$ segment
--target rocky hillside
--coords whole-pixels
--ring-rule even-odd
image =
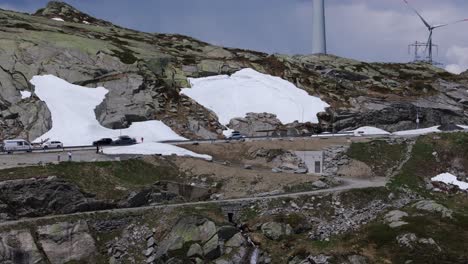
[[[95,111],[98,119],[104,127],[115,128],[127,127],[131,122],[156,119],[161,120],[181,135],[192,138],[210,138],[221,137],[222,127],[213,113],[184,95],[179,94],[180,88],[189,86],[187,78],[233,73],[247,67],[288,80],[312,95],[319,96],[332,106],[326,112],[319,114],[320,125],[305,127],[311,130],[340,130],[372,125],[391,131],[414,128],[416,115],[419,110],[422,127],[448,122],[468,124],[468,96],[467,92],[468,79],[465,75],[453,75],[435,67],[421,64],[391,64],[367,63],[331,56],[290,56],[219,47],[189,37],[177,35],[145,33],[123,28],[85,14],[62,2],[52,2],[32,15],[4,10],[0,10],[0,128],[0,139],[21,136],[32,140],[47,131],[51,126],[51,115],[45,104],[34,95],[34,87],[29,82],[34,75],[53,74],[72,83],[93,87],[104,86],[110,91]],[[19,91],[31,91],[33,96],[23,100]]]

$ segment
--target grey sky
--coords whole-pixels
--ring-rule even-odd
[[[270,53],[307,54],[311,49],[311,0],[67,0],[66,2],[92,15],[123,26],[149,32],[178,33],[192,36],[211,43],[225,46],[252,49]],[[367,61],[391,61],[404,62],[410,60],[407,46],[410,42],[427,40],[427,30],[417,16],[406,8],[402,0],[326,0],[327,10],[328,52],[341,56]],[[438,60],[444,63],[451,64],[449,68],[454,71],[459,71],[468,67],[468,23],[463,23],[435,31],[434,40],[440,46]],[[408,0],[432,23],[450,22],[457,19],[468,18],[468,0]],[[31,12],[46,5],[47,0],[0,0],[0,8],[16,9],[20,11]]]

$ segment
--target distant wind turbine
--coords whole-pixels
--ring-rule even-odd
[[[428,40],[426,44],[426,49],[428,49],[428,55],[429,63],[432,64],[433,62],[433,48],[432,50],[433,45],[432,38],[433,34],[433,30],[439,28],[463,22],[468,22],[468,19],[464,19],[455,21],[450,23],[433,25],[429,24],[417,10],[409,4],[407,0],[403,0],[408,6],[409,8],[415,12],[422,21],[429,31],[429,36]]]

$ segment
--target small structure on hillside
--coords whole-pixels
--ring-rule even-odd
[[[306,165],[308,169],[308,174],[316,174],[321,175],[323,172],[323,151],[295,151],[295,154],[300,158],[301,158]]]

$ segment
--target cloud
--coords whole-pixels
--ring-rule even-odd
[[[448,59],[454,63],[446,66],[446,70],[453,73],[458,74],[468,69],[468,47],[455,46],[451,46],[448,50],[446,55]]]

